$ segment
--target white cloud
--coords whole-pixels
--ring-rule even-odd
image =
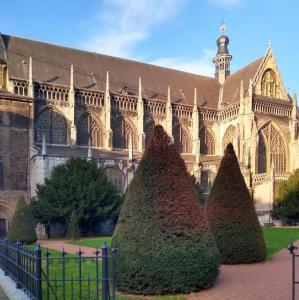
[[[219,5],[226,8],[230,8],[232,7],[241,5],[244,1],[245,0],[207,0],[211,3],[214,4]]]
[[[149,63],[161,66],[175,69],[192,73],[197,74],[208,76],[214,76],[214,66],[212,60],[216,53],[216,50],[208,49],[204,49],[202,57],[192,59],[184,57],[165,57],[159,58],[149,62]]]
[[[93,33],[93,37],[84,42],[84,47],[92,51],[123,57],[131,57],[134,47],[139,43],[147,39],[153,29],[159,26],[164,22],[174,17],[185,0],[113,0],[104,0],[103,10],[97,15],[95,23],[92,27],[96,28]]]

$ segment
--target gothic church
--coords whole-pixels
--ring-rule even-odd
[[[71,157],[94,158],[120,191],[124,191],[132,178],[155,125],[159,124],[163,126],[184,158],[187,168],[200,182],[205,193],[209,191],[227,144],[233,142],[245,180],[251,191],[261,223],[269,222],[276,190],[279,182],[288,178],[290,173],[299,166],[298,112],[295,93],[291,95],[287,94],[270,45],[264,56],[232,74],[230,70],[231,56],[228,49],[229,39],[223,32],[217,41],[218,51],[213,61],[215,65],[215,78],[208,77],[123,59],[6,35],[0,33],[0,237],[4,235],[10,223],[19,194],[24,194],[27,199],[35,195],[36,184],[42,183],[56,165],[63,163]]]

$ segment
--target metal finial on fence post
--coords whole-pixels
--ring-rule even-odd
[[[41,253],[41,249],[39,244],[38,243],[36,247],[34,250],[35,255],[36,271],[36,298],[37,300],[41,300],[42,298],[42,268]]]
[[[107,252],[108,254],[108,248],[106,243],[105,241],[102,247],[101,246],[102,254],[102,300],[108,300],[109,296],[108,277],[108,257]]]

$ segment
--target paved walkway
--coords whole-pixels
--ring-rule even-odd
[[[292,261],[291,256],[287,250],[283,249],[272,257],[272,260],[263,263],[242,265],[225,265],[221,267],[221,272],[215,285],[211,289],[192,294],[188,296],[187,300],[271,300],[291,300],[291,294],[292,270],[291,263]],[[299,285],[296,289],[296,299],[299,299]],[[299,259],[296,265],[299,272]],[[299,280],[299,276],[297,276],[295,280]],[[299,246],[297,241],[297,246]]]
[[[96,255],[94,253],[96,249],[94,248],[68,244],[66,240],[56,240],[58,241],[52,240],[41,240],[37,242],[40,244],[41,248],[42,247],[56,250],[61,251],[64,249],[65,252],[71,254],[77,254],[80,248],[82,252],[83,250],[83,256],[92,256]]]
[[[242,265],[223,265],[219,276],[215,285],[211,288],[197,293],[193,293],[187,296],[187,300],[287,300],[291,299],[291,276],[292,272],[291,265],[291,256],[287,250],[283,249],[278,253],[273,256],[272,260],[263,263]],[[63,248],[68,253],[74,254],[78,252],[79,246],[67,244],[63,241],[40,241],[40,246],[61,251]],[[80,247],[85,256],[92,256],[95,249],[87,247]],[[299,282],[299,257],[297,266],[298,274],[296,278]],[[299,285],[296,289],[297,296],[296,299],[299,299]],[[299,246],[299,241],[296,245]]]

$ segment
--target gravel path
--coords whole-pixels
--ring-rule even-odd
[[[291,264],[291,256],[287,250],[283,249],[272,257],[271,261],[256,264],[238,265],[223,265],[219,276],[215,285],[211,288],[197,293],[193,293],[187,296],[187,300],[287,300],[291,299],[291,277],[292,273]],[[74,254],[78,252],[79,246],[67,244],[66,241],[40,241],[40,246],[61,251],[64,249],[67,253]],[[95,250],[94,248],[86,247],[81,247],[84,256],[92,256]],[[299,257],[296,264],[298,270],[296,280],[299,280]],[[299,285],[297,285],[296,290],[297,295],[296,299],[299,299]],[[299,248],[299,241],[297,245]]]
[[[287,250],[283,249],[272,257],[272,260],[263,263],[242,265],[225,265],[221,267],[221,272],[215,285],[210,289],[196,293],[190,294],[187,299],[190,300],[266,300],[287,300],[291,299],[291,283],[292,277],[291,256]],[[298,258],[296,263],[298,275],[295,280],[299,280],[299,259]],[[296,291],[296,299],[299,299],[299,287],[297,284]],[[296,246],[299,246],[298,241]]]

